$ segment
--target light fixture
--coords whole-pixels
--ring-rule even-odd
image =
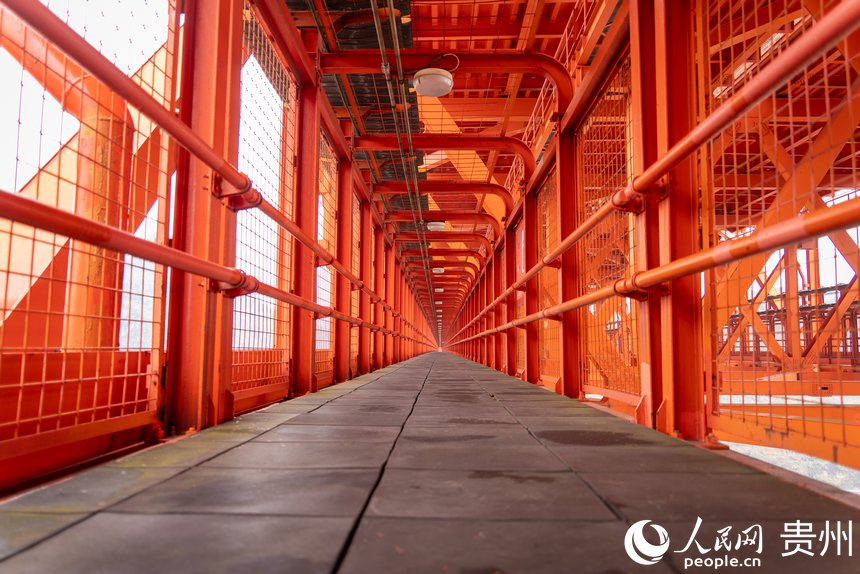
[[[438,293],[443,292],[444,290],[444,288],[434,288],[434,291]]]
[[[432,268],[432,273],[437,274],[443,274],[445,271],[446,270],[442,267],[436,267]]]
[[[443,301],[435,301],[436,306],[437,305],[439,305],[443,304]]]
[[[444,231],[446,228],[446,223],[439,221],[428,221],[426,225],[427,230],[435,232],[440,231]]]
[[[447,95],[453,87],[453,76],[449,71],[439,68],[431,68],[420,69],[413,77],[413,85],[416,92],[422,96],[439,97]]]

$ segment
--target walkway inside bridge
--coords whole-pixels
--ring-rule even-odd
[[[780,534],[789,522],[834,523],[860,519],[857,509],[713,452],[696,447],[448,353],[435,351],[301,398],[287,401],[184,438],[144,450],[8,500],[0,507],[0,572],[350,572],[623,572],[640,569],[626,554],[623,540],[630,525],[647,518],[667,528],[672,550],[647,572],[684,571],[682,550],[700,517],[703,522],[694,540],[707,550],[726,525],[736,533],[754,524],[762,527],[761,571],[785,571],[788,560],[793,568],[817,568],[822,572],[856,572],[856,561],[830,554],[784,557]],[[860,552],[855,523],[852,545]]]

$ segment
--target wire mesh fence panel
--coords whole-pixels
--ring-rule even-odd
[[[317,241],[330,253],[334,253],[336,245],[336,197],[338,184],[337,175],[337,158],[325,135],[321,133],[319,151],[319,177],[317,201]],[[333,319],[326,317],[315,318],[315,366],[314,370],[318,386],[322,387],[332,383],[334,365],[334,336]],[[333,267],[326,265],[319,265],[316,271],[316,303],[331,308],[334,302],[334,287],[335,273]]]
[[[580,222],[597,210],[615,191],[630,182],[632,159],[632,132],[630,86],[630,60],[628,55],[620,61],[607,85],[601,92],[578,134],[578,151],[582,165],[579,182],[583,199],[579,216]],[[580,311],[585,357],[582,374],[586,392],[603,395],[625,403],[637,403],[640,393],[637,308],[635,302],[627,298],[615,296],[589,306]],[[635,244],[634,215],[616,211],[584,236],[578,246],[581,265],[581,293],[588,293],[608,285],[633,273]]]
[[[542,258],[559,244],[558,209],[558,192],[557,179],[552,171],[538,192],[537,199],[538,223],[538,259]],[[560,381],[560,359],[561,347],[560,322],[555,319],[544,319],[539,321],[539,355],[541,383],[556,391]],[[542,310],[560,303],[559,270],[551,265],[542,269],[538,277],[538,308]]]
[[[705,284],[706,347],[710,353],[710,422],[719,437],[790,448],[860,466],[860,355],[858,351],[858,228],[854,228],[719,267],[707,273]],[[703,242],[711,245],[754,234],[765,227],[793,217],[837,205],[858,195],[858,123],[860,119],[860,63],[843,52],[847,44],[838,44],[709,143],[701,155],[702,202],[706,214]],[[701,36],[698,48],[704,59],[701,114],[711,113],[809,29],[834,3],[819,0],[732,6],[703,0],[698,26],[709,31]]]
[[[361,207],[360,200],[353,194],[352,201],[352,232],[351,251],[352,255],[351,266],[351,271],[356,277],[360,276],[360,238],[361,230],[360,226],[361,214]],[[359,327],[352,325],[350,328],[350,371],[354,377],[358,374],[358,356],[359,350],[358,346],[359,332]],[[359,316],[359,308],[361,291],[357,289],[352,289],[351,294],[351,314],[354,318]]]
[[[0,218],[0,393],[0,441],[30,438],[31,452],[156,423],[164,339],[164,267],[155,264]],[[0,102],[0,193],[17,194],[154,242],[166,244],[171,178],[175,163],[173,143],[163,131],[4,8],[0,6],[0,73],[5,80]],[[49,2],[49,8],[162,105],[173,109],[178,17],[174,2],[73,2]],[[113,448],[122,447],[124,440],[141,440],[139,433],[117,440]]]
[[[297,104],[296,85],[268,39],[250,11],[246,11],[243,33],[243,45],[247,58],[241,72],[241,95],[238,167],[251,178],[257,191],[290,219],[293,213],[292,202],[294,187]],[[231,390],[235,397],[244,397],[248,408],[259,404],[251,399],[255,396],[274,398],[286,396],[289,390],[290,326],[290,306],[272,298],[253,293],[234,299],[233,334],[233,354]],[[236,235],[236,265],[263,282],[289,292],[292,237],[275,222],[258,210],[250,209],[237,212]]]

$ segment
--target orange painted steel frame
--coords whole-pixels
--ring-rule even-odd
[[[699,250],[698,191],[694,151],[735,121],[796,72],[803,69],[860,25],[860,8],[855,2],[830,3],[824,15],[816,13],[814,24],[703,121],[698,121],[691,96],[696,90],[693,2],[630,1],[629,20],[614,27],[628,33],[632,64],[633,168],[638,175],[578,226],[574,225],[580,194],[574,192],[580,164],[576,143],[576,124],[603,81],[590,74],[563,116],[550,158],[531,179],[507,226],[504,245],[496,243],[485,267],[490,267],[503,255],[506,263],[506,286],[481,305],[492,272],[483,273],[467,295],[454,329],[446,334],[446,346],[468,357],[515,373],[516,328],[527,328],[525,379],[537,383],[535,364],[536,327],[541,318],[561,316],[564,353],[562,377],[566,395],[584,397],[586,385],[578,365],[583,362],[580,311],[612,295],[631,296],[639,307],[640,361],[643,379],[642,396],[626,398],[605,390],[609,400],[633,400],[630,416],[641,423],[694,440],[709,439],[704,397],[706,392],[704,347],[689,343],[702,337],[701,296],[697,273],[727,263],[860,224],[860,198],[773,224],[751,236],[730,240],[709,249]],[[637,234],[637,271],[632,276],[586,294],[577,288],[578,241],[619,208],[632,210]],[[557,165],[561,194],[560,206],[562,243],[538,262],[530,238],[534,236],[534,195],[550,165]],[[845,449],[848,464],[859,465],[857,430],[845,429],[847,442],[838,444],[785,433],[777,444],[764,428],[729,420],[720,423],[735,440],[755,440],[831,457]],[[532,285],[539,272],[560,260],[562,304],[538,310]],[[605,77],[623,43],[610,42],[596,69]],[[489,361],[483,346],[490,338],[507,337],[504,355]],[[525,290],[526,317],[514,320],[518,290]],[[526,222],[525,244],[518,245],[513,231],[520,217]],[[488,327],[487,318],[505,308],[507,320]],[[526,273],[516,281],[515,263],[524,254]],[[857,50],[856,34],[840,49]],[[671,117],[654,110],[673,110]]]
[[[0,457],[6,470],[0,476],[0,487],[110,450],[140,436],[136,429],[151,429],[151,436],[203,428],[234,416],[230,391],[232,297],[255,291],[293,305],[293,396],[313,389],[313,319],[316,314],[338,318],[336,340],[338,379],[347,378],[343,365],[348,359],[348,323],[360,324],[360,343],[366,351],[371,330],[387,339],[387,348],[397,342],[397,352],[390,348],[386,361],[429,350],[433,334],[423,317],[390,308],[386,326],[409,330],[423,340],[381,329],[383,323],[369,324],[369,301],[383,302],[369,288],[370,254],[363,252],[361,279],[349,274],[350,245],[338,244],[338,259],[320,251],[315,241],[315,214],[316,156],[303,153],[297,171],[298,184],[294,200],[297,225],[286,219],[252,189],[250,179],[233,167],[238,152],[239,76],[242,65],[242,1],[221,2],[214,13],[193,0],[185,2],[182,103],[179,119],[163,109],[41,5],[11,1],[6,4],[54,43],[86,64],[95,75],[162,126],[183,145],[177,165],[177,189],[173,247],[163,247],[5,191],[0,194],[4,216],[76,239],[172,267],[170,329],[163,395],[157,402],[164,405],[163,416],[152,411],[0,442]],[[240,193],[228,203],[237,209],[257,206],[298,238],[293,260],[293,294],[262,283],[231,266],[235,261],[235,213],[213,194],[215,177],[220,177],[226,193]],[[305,37],[305,43],[283,54],[297,76],[305,81],[300,88],[300,146],[317,140],[322,123],[341,154],[339,200],[350,201],[354,182],[367,197],[362,178],[353,176],[345,139],[311,75],[301,69],[308,61],[305,48],[316,45],[313,37]],[[335,309],[315,305],[314,278],[318,255],[340,272]],[[256,7],[277,40],[299,37],[281,7],[262,1]],[[349,293],[354,283],[363,293],[358,319],[349,316]],[[387,300],[408,308],[406,284],[395,292],[393,280],[386,291]],[[362,206],[362,222],[382,221],[366,200]],[[389,277],[397,277],[393,250],[387,249]],[[364,372],[372,367],[366,359],[359,367]],[[352,236],[340,228],[338,238]],[[378,245],[384,247],[384,234],[380,234]]]
[[[505,219],[441,210],[436,218],[493,227],[492,242],[484,232],[397,233],[396,221],[412,219],[403,214],[380,215],[374,197],[409,192],[406,182],[368,183],[353,165],[352,150],[397,150],[404,142],[391,135],[353,133],[338,121],[320,86],[318,73],[378,73],[379,52],[322,53],[318,32],[299,32],[285,4],[274,0],[258,0],[252,7],[274,48],[298,82],[298,149],[317,150],[323,133],[338,157],[337,214],[334,255],[316,241],[319,160],[312,152],[297,158],[293,221],[266,200],[237,168],[243,2],[228,0],[209,12],[196,0],[186,1],[180,118],[175,117],[38,3],[10,0],[7,5],[131,105],[147,114],[181,145],[177,167],[175,231],[172,247],[147,242],[126,232],[115,218],[91,223],[91,206],[81,202],[73,216],[16,195],[0,193],[4,215],[13,220],[172,267],[165,389],[156,397],[165,414],[152,410],[63,431],[72,452],[35,462],[39,451],[51,446],[57,434],[43,433],[0,442],[0,461],[17,461],[17,479],[108,450],[112,439],[131,430],[134,436],[203,428],[236,415],[236,395],[231,392],[233,298],[255,292],[292,305],[291,396],[314,391],[315,318],[334,318],[334,377],[339,381],[349,377],[350,328],[358,328],[359,372],[383,367],[434,347],[437,320],[428,313],[435,305],[446,317],[442,336],[451,349],[490,366],[517,374],[518,329],[525,330],[524,380],[542,383],[540,341],[545,319],[560,320],[560,391],[580,399],[593,392],[640,423],[696,441],[707,441],[713,429],[728,436],[773,442],[764,427],[719,414],[720,388],[702,375],[715,372],[708,345],[678,348],[722,326],[704,326],[698,273],[859,224],[860,198],[764,225],[752,235],[731,238],[700,250],[698,149],[731,127],[796,72],[804,69],[859,25],[860,7],[849,1],[808,10],[815,22],[708,114],[701,114],[690,94],[710,95],[710,85],[703,87],[693,30],[703,24],[694,18],[706,0],[633,0],[621,2],[612,26],[599,26],[599,53],[583,75],[542,54],[472,52],[461,55],[462,70],[485,73],[505,64],[507,71],[542,74],[555,88],[555,105],[539,109],[556,133],[546,151],[511,137],[453,134],[414,134],[414,149],[483,149],[516,153],[512,190],[487,182],[421,181],[421,193],[496,194],[505,205]],[[602,205],[588,204],[580,127],[605,92],[619,61],[629,62],[625,86],[629,131],[623,135],[626,183],[611,189]],[[235,268],[236,209],[257,209],[294,237],[291,292],[267,285]],[[625,327],[637,343],[632,369],[637,375],[636,393],[595,384],[583,366],[592,361],[588,327],[590,308],[607,300],[621,301],[632,319]],[[610,281],[586,288],[589,264],[583,238],[592,243],[606,222],[620,222],[631,236],[632,264]],[[845,453],[858,466],[858,432],[843,421],[844,440],[815,440],[794,429],[781,444],[818,454]],[[438,295],[411,259],[423,253],[400,249],[400,242],[418,242],[422,234],[431,242],[478,243],[485,253],[429,246],[430,266],[447,268],[432,284],[445,290]],[[557,188],[560,242],[544,256],[538,191],[550,183]],[[317,305],[316,268],[326,264],[336,271],[333,308]],[[541,278],[558,274],[561,303],[542,308]],[[112,339],[117,320],[103,308],[104,322],[80,330]],[[799,321],[797,276],[790,277],[785,316]],[[436,55],[409,49],[402,53],[407,70],[425,66]],[[360,198],[360,254],[353,252],[352,196]],[[828,321],[856,297],[849,285]],[[609,323],[595,326],[630,352]],[[857,34],[838,48],[856,58]],[[116,153],[110,171],[127,174],[121,153]],[[360,289],[358,317],[352,317],[351,291]],[[106,119],[124,125],[124,105]],[[119,197],[126,182],[120,177],[109,186]],[[79,161],[80,181],[85,184],[89,166]],[[800,332],[792,332],[794,353],[800,347]],[[518,299],[524,302],[524,317],[516,318]],[[803,413],[803,407],[785,406],[785,413]],[[116,281],[108,264],[103,282]],[[796,267],[796,251],[782,257]],[[83,304],[72,288],[72,306]],[[83,446],[107,438],[106,446]],[[357,277],[351,261],[360,255]],[[517,190],[520,172],[528,181]]]

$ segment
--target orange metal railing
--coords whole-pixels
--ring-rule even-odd
[[[128,27],[132,47],[106,58],[93,44],[116,46],[115,40],[79,36],[72,27],[89,20],[88,34],[100,33],[89,5],[58,16],[40,3],[8,1],[0,10],[0,64],[20,79],[16,107],[19,138],[4,149],[3,178],[0,188],[0,291],[2,295],[0,341],[0,487],[172,430],[164,425],[164,366],[167,317],[183,312],[166,295],[170,275],[180,271],[198,275],[209,290],[227,293],[232,300],[225,389],[232,397],[227,416],[289,395],[293,307],[309,311],[323,322],[341,321],[422,348],[428,346],[427,325],[415,314],[419,326],[378,297],[358,275],[335,258],[333,209],[326,209],[319,222],[326,231],[316,239],[292,221],[298,113],[297,83],[251,11],[245,12],[238,131],[233,134],[238,147],[238,165],[233,165],[173,113],[181,103],[178,89],[183,30],[177,5],[136,7],[135,16],[151,19],[152,39],[138,33],[141,21],[119,6],[98,14]],[[210,191],[235,211],[223,251],[236,268],[174,249],[177,143],[217,174]],[[310,248],[333,278],[340,274],[357,290],[400,319],[402,333],[360,316],[357,307],[336,310],[330,297],[321,304],[291,293],[295,242]]]
[[[642,350],[642,336],[651,337],[654,327],[643,318],[655,311],[645,302],[667,295],[666,284],[692,275],[701,285],[704,380],[697,403],[707,405],[707,431],[720,438],[791,448],[860,466],[860,382],[855,377],[858,366],[857,274],[860,264],[860,201],[857,197],[857,127],[860,122],[856,35],[841,41],[858,27],[859,6],[850,2],[790,2],[751,10],[746,2],[700,1],[697,6],[699,120],[690,132],[634,176],[640,142],[635,115],[654,111],[631,111],[630,55],[622,55],[574,126],[575,188],[561,190],[579,197],[578,226],[553,249],[499,293],[487,307],[462,316],[447,345],[475,357],[474,344],[496,334],[517,334],[517,372],[528,371],[522,359],[532,343],[520,339],[523,325],[575,315],[575,334],[563,344],[576,346],[581,354],[580,393],[599,397],[644,423],[659,426],[665,404],[654,404],[653,419],[641,418],[645,395],[661,392],[645,385],[641,377],[654,374],[645,361],[667,361]],[[692,155],[697,159],[702,248],[690,255],[647,266],[644,221],[658,221],[637,215],[673,191],[665,175]],[[487,314],[546,273],[568,249],[575,253],[579,295],[489,329],[480,327]],[[546,171],[529,183],[529,193],[539,193]],[[700,342],[672,341],[674,354]],[[551,372],[542,355],[540,379]],[[696,387],[696,379],[670,383]]]

